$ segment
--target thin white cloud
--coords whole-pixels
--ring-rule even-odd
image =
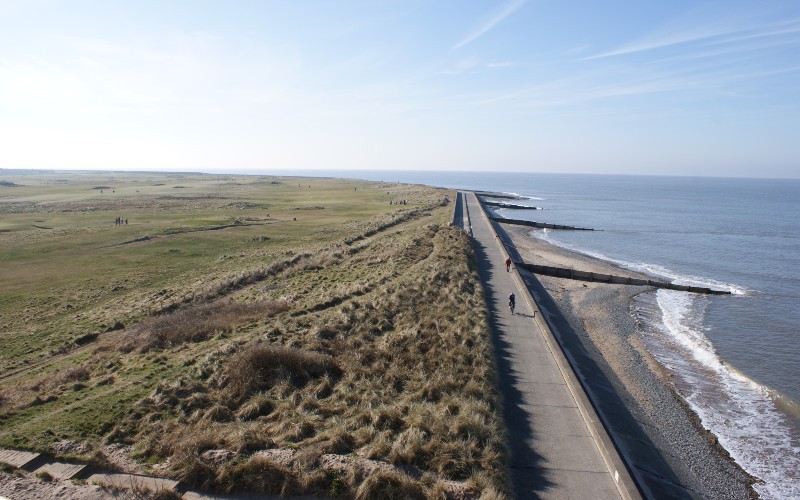
[[[790,28],[782,29],[753,33],[745,35],[729,37],[717,41],[709,42],[708,45],[714,45],[731,43],[744,41],[768,37],[778,37],[784,35],[790,35],[800,33],[800,25]]]
[[[476,40],[491,30],[503,20],[518,10],[525,2],[525,0],[513,0],[508,3],[496,14],[453,46],[453,50],[458,49]]]
[[[568,107],[615,98],[621,98],[660,93],[664,93],[689,90],[698,86],[700,82],[660,79],[602,84],[595,84],[585,81],[556,81],[526,89],[508,95],[482,101],[474,104],[496,104],[502,101],[510,102],[514,108],[537,108]]]
[[[693,51],[677,55],[649,61],[649,64],[659,64],[683,61],[683,62],[704,59],[717,59],[726,56],[735,55],[740,59],[749,53],[756,53],[775,48],[796,45],[800,45],[800,40],[796,39],[791,39],[787,40],[782,40],[766,43],[751,44],[744,47],[738,45],[728,46],[713,50],[705,50]],[[720,44],[707,44],[708,48]]]
[[[772,37],[798,33],[797,19],[786,20],[764,24],[755,24],[746,20],[727,19],[711,21],[707,24],[700,26],[678,28],[665,28],[638,40],[607,51],[583,58],[586,60],[598,59],[633,54],[682,45],[702,43],[707,45],[732,43],[754,39]]]
[[[739,30],[698,30],[691,32],[675,33],[658,38],[642,40],[605,52],[584,58],[584,60],[590,60],[637,53],[710,39],[715,37],[737,33]]]
[[[566,112],[576,111],[575,106],[590,104],[589,112],[597,106],[617,102],[627,102],[630,97],[675,93],[677,100],[695,99],[710,95],[723,96],[727,95],[750,94],[754,88],[745,81],[799,73],[800,66],[755,68],[741,68],[737,65],[725,64],[718,67],[682,67],[675,69],[638,65],[624,70],[624,65],[576,74],[505,92],[488,92],[462,96],[462,103],[475,106],[522,110],[559,109]]]

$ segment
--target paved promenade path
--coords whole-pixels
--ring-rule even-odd
[[[457,226],[461,220],[469,221],[477,258],[478,271],[484,287],[490,314],[490,325],[504,406],[504,416],[508,431],[511,472],[516,498],[546,498],[550,499],[581,498],[638,498],[638,493],[569,367],[530,295],[514,269],[507,273],[504,262],[507,255],[473,193],[463,192],[457,201],[465,201],[465,207],[457,208],[455,214],[467,213],[469,218],[454,217]],[[516,309],[513,316],[508,307],[508,296],[512,292],[517,296]]]

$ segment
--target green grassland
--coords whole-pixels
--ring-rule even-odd
[[[23,175],[0,171],[0,446],[47,451],[63,440],[82,444],[84,457],[102,461],[104,446],[126,444],[139,461],[189,485],[224,492],[243,490],[271,493],[377,497],[388,487],[409,497],[480,496],[502,496],[507,493],[506,459],[483,296],[468,238],[449,224],[454,193],[427,187],[337,179],[140,173],[43,173]]]

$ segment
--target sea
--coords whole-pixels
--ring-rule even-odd
[[[513,203],[539,208],[535,210],[499,210],[500,215],[548,223],[592,228],[596,231],[531,230],[531,236],[676,283],[731,291],[731,295],[703,295],[667,290],[640,294],[630,308],[644,341],[654,357],[672,373],[675,384],[705,425],[743,468],[764,482],[754,486],[762,498],[800,498],[800,278],[800,180],[772,179],[474,172],[370,171],[273,172],[269,174],[326,176],[408,183],[513,194],[521,198]]]

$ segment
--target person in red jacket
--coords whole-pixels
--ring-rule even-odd
[[[510,258],[511,257],[508,257],[505,262],[506,268],[507,268],[507,272],[510,272],[510,268],[512,261]]]

